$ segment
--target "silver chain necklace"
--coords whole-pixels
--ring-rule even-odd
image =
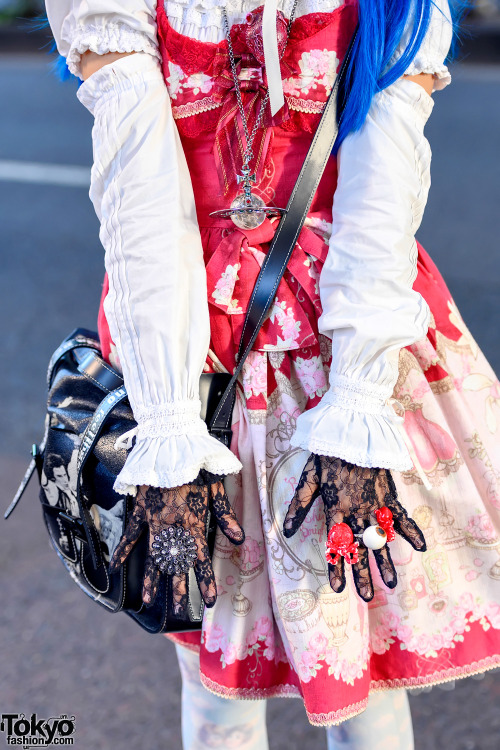
[[[241,94],[241,90],[235,60],[226,8],[222,6],[222,14],[224,29],[228,44],[228,50],[237,103],[246,139],[246,147],[242,155],[242,165],[241,174],[236,177],[238,185],[242,185],[243,191],[232,202],[230,208],[213,212],[209,215],[224,218],[231,218],[235,225],[243,229],[252,229],[258,227],[264,222],[266,217],[279,216],[286,213],[286,209],[275,207],[266,206],[261,198],[251,193],[251,187],[256,181],[256,175],[251,173],[250,164],[253,157],[252,145],[258,130],[262,124],[264,115],[269,99],[269,87],[261,104],[260,109],[251,133],[249,132],[248,125]],[[285,46],[280,56],[281,60],[285,51],[296,10],[298,0],[294,0],[287,28],[287,34]]]

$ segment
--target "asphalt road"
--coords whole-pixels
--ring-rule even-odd
[[[76,99],[74,83],[60,84],[49,73],[44,56],[0,56],[0,319],[2,323],[0,383],[1,404],[0,465],[2,510],[6,507],[24,470],[30,443],[40,438],[45,394],[44,376],[49,355],[75,326],[95,327],[103,268],[97,221],[86,188],[16,181],[9,178],[9,161],[91,167],[91,117]],[[0,575],[3,605],[0,609],[0,710],[36,712],[41,716],[76,714],[76,750],[110,750],[119,747],[180,749],[179,694],[180,681],[173,650],[165,638],[148,636],[124,615],[111,616],[81,594],[66,574],[48,543],[33,485],[10,520],[0,519]],[[467,66],[453,69],[454,85],[435,95],[435,107],[426,130],[433,151],[432,186],[424,221],[417,236],[442,271],[466,322],[496,371],[500,372],[498,329],[500,269],[499,238],[500,68]],[[491,673],[481,680],[461,680],[451,692],[438,689],[411,698],[418,750],[452,747],[456,750],[498,750],[500,722],[500,675]],[[271,749],[324,748],[324,733],[309,725],[299,702],[273,699],[268,706]],[[29,168],[27,179],[32,179],[36,168]],[[79,171],[70,178],[77,183]]]

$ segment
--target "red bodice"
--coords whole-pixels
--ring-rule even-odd
[[[248,302],[262,263],[274,233],[277,219],[267,220],[257,229],[245,231],[237,228],[230,220],[210,217],[210,212],[228,207],[237,191],[235,176],[240,173],[243,131],[237,104],[226,39],[216,43],[202,42],[179,33],[168,22],[163,3],[158,3],[157,21],[163,73],[192,181],[207,273],[207,285],[212,339],[211,348],[227,369],[233,370]],[[357,0],[346,0],[342,6],[329,13],[311,13],[295,19],[281,63],[281,69],[286,105],[272,121],[269,108],[253,145],[257,183],[254,191],[269,205],[286,206],[353,33],[357,18]],[[304,357],[319,356],[317,320],[321,312],[318,284],[319,275],[328,250],[327,238],[331,230],[332,204],[337,178],[336,160],[332,155],[327,164],[304,226],[277,292],[274,305],[258,336],[254,350],[294,351]],[[245,111],[251,131],[267,89],[263,59],[253,32],[261,8],[253,12],[251,22],[233,25],[231,35]],[[111,344],[102,305],[98,326],[104,355],[108,355]],[[108,291],[106,279],[102,299]]]
[[[227,207],[237,190],[235,179],[241,168],[241,143],[245,140],[238,110],[226,39],[218,43],[201,42],[183,35],[172,29],[161,2],[158,6],[158,32],[164,76],[193,181],[200,226],[215,226],[208,216],[209,211]],[[281,64],[281,68],[286,104],[272,121],[268,104],[264,120],[266,127],[258,130],[253,146],[258,187],[255,192],[267,202],[286,206],[292,188],[301,167],[355,26],[357,13],[355,0],[346,0],[345,4],[331,13],[313,13],[294,19]],[[231,35],[248,126],[251,131],[267,89],[265,69],[254,38],[249,33],[249,23],[232,25]],[[311,211],[331,213],[331,204],[336,182],[336,166],[333,157],[326,169]],[[214,167],[218,178],[218,183],[214,181]],[[261,14],[262,8],[249,15]],[[227,219],[220,226],[228,227]]]

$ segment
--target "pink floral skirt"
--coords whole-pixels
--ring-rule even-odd
[[[426,338],[400,351],[399,376],[393,395],[405,406],[405,429],[433,489],[427,490],[416,470],[393,474],[401,502],[424,531],[428,551],[418,554],[400,536],[390,546],[400,581],[394,590],[386,589],[374,564],[371,568],[376,595],[368,605],[358,597],[349,574],[345,591],[337,595],[329,588],[324,553],[324,515],[319,501],[295,537],[286,540],[281,532],[284,517],[308,453],[288,446],[298,414],[318,401],[326,388],[331,355],[330,340],[320,335],[316,345],[289,350],[253,351],[244,369],[241,389],[234,412],[232,449],[244,464],[241,475],[226,477],[226,489],[248,536],[242,548],[233,547],[218,530],[213,562],[219,594],[215,607],[206,611],[201,634],[167,636],[200,652],[201,678],[206,688],[224,697],[261,698],[272,696],[302,696],[310,723],[324,725],[340,722],[364,710],[370,690],[430,685],[477,673],[500,665],[500,445],[498,427],[500,383],[467,328],[437,268],[419,244],[418,273],[414,286],[426,299],[434,316]],[[100,331],[105,351],[109,346],[101,308]]]

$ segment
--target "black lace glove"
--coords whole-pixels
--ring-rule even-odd
[[[389,470],[378,468],[364,468],[334,457],[320,456],[312,453],[307,461],[284,521],[283,534],[288,538],[294,535],[303,522],[316,498],[322,496],[328,532],[335,523],[347,523],[354,535],[361,534],[368,526],[378,524],[374,511],[385,506],[389,508],[393,516],[394,530],[410,543],[415,550],[426,551],[426,544],[422,532],[398,501],[396,488]],[[357,592],[363,600],[370,601],[375,593],[369,567],[368,550],[360,537],[354,537],[359,540],[358,561],[351,564]],[[397,585],[397,576],[387,544],[379,550],[372,550],[383,581],[390,589]],[[341,555],[335,565],[328,564],[330,584],[334,592],[341,592],[346,584],[344,559]]]
[[[215,475],[202,469],[197,478],[188,484],[172,488],[140,487],[135,500],[135,506],[122,537],[111,558],[109,568],[111,574],[126,560],[146,524],[149,528],[149,553],[146,559],[143,582],[142,599],[147,607],[154,603],[162,572],[156,562],[162,560],[161,548],[167,551],[169,561],[175,554],[175,562],[164,566],[164,573],[172,575],[173,613],[180,617],[187,609],[187,575],[189,567],[193,566],[200,592],[207,607],[213,607],[217,597],[216,583],[205,533],[208,511],[212,512],[219,527],[229,540],[238,546],[244,542],[245,535],[229,502],[223,483],[223,476]]]

